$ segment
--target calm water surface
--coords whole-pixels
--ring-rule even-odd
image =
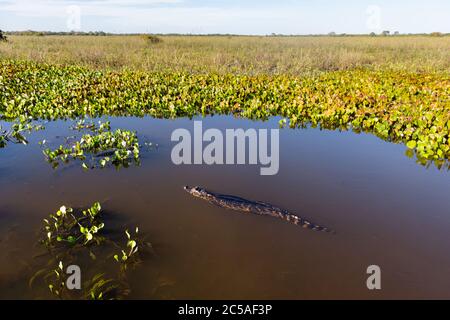
[[[149,299],[267,299],[357,298],[450,298],[450,172],[420,166],[404,155],[405,147],[385,142],[371,135],[313,129],[280,130],[280,172],[274,176],[259,176],[259,166],[177,166],[171,163],[170,153],[174,144],[170,140],[171,132],[178,127],[193,131],[193,122],[187,119],[167,120],[124,118],[112,118],[112,127],[136,130],[141,141],[148,140],[159,145],[157,149],[143,150],[141,166],[117,171],[113,168],[84,172],[78,164],[54,169],[47,163],[37,142],[45,138],[52,147],[63,143],[63,137],[75,134],[69,127],[73,122],[46,123],[46,131],[32,133],[29,146],[9,145],[0,151],[0,298],[36,298],[27,281],[35,270],[33,256],[41,250],[36,243],[41,221],[63,204],[73,207],[86,207],[99,200],[106,211],[118,218],[124,226],[137,225],[147,234],[157,252],[131,275],[132,290],[130,298]],[[338,231],[335,235],[309,231],[271,218],[241,214],[216,207],[190,196],[181,188],[185,185],[199,185],[214,191],[272,203]],[[203,119],[203,128],[278,128],[278,118],[262,123],[222,116]],[[374,263],[382,269],[382,290],[374,292],[366,288],[366,268]]]

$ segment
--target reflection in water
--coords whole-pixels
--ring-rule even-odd
[[[49,262],[48,256],[33,257],[42,253],[42,246],[35,246],[37,230],[41,228],[42,220],[62,204],[75,208],[86,208],[96,201],[101,202],[105,215],[105,231],[110,227],[119,231],[116,238],[125,247],[127,239],[122,229],[137,225],[149,235],[157,256],[128,274],[129,298],[236,298],[279,298],[294,299],[317,298],[450,298],[450,258],[448,254],[450,239],[450,224],[449,173],[431,166],[427,171],[404,156],[404,146],[384,142],[371,135],[313,129],[280,131],[280,170],[276,176],[259,176],[259,166],[198,166],[194,165],[176,166],[170,160],[172,131],[178,128],[193,128],[190,119],[160,120],[148,118],[111,118],[111,127],[137,131],[139,140],[147,136],[160,148],[152,151],[141,148],[141,167],[130,166],[127,170],[116,171],[112,168],[85,172],[77,165],[54,170],[45,162],[38,142],[43,140],[60,145],[64,138],[73,135],[72,123],[54,122],[46,124],[46,130],[33,133],[27,147],[12,144],[1,150],[0,173],[0,248],[0,298],[31,298],[48,295],[48,289],[42,284],[33,290],[28,287],[29,279]],[[185,185],[201,185],[209,189],[260,200],[327,224],[340,231],[334,236],[310,232],[280,221],[254,215],[234,214],[200,201],[194,201],[181,187]],[[257,122],[220,116],[203,119],[204,128],[277,128],[279,119]],[[95,251],[96,261],[88,253],[80,256],[80,267],[91,266],[93,272],[82,279],[89,282],[97,273],[105,273],[104,280],[111,279],[109,267],[116,266],[113,256],[121,252],[113,250],[109,259]],[[366,289],[367,269],[368,265],[380,265],[382,273],[382,290],[374,294]],[[58,260],[48,268],[58,269]]]
[[[60,162],[67,164],[71,160],[85,160],[86,158],[80,145],[84,141],[94,139],[107,140],[110,136],[127,134],[134,138],[134,132],[121,132],[121,130],[111,133],[110,121],[102,122],[101,120],[96,123],[93,119],[89,120],[82,118],[69,128],[81,132],[91,131],[97,134],[92,137],[89,135],[81,137],[81,141],[76,141],[77,135],[65,136],[65,144],[54,150],[48,148],[43,150],[48,162],[52,164],[53,168],[57,168]],[[139,166],[139,149],[135,143],[122,147],[103,143],[96,141],[96,148],[88,145],[84,148],[87,153],[91,153],[89,166],[83,162],[82,165],[84,169],[93,169],[97,167],[104,168],[110,161],[118,170],[122,167],[126,168],[133,162]],[[16,144],[29,144],[25,134],[45,129],[44,125],[27,119],[26,121],[13,123],[5,122],[10,128],[5,130],[0,126],[0,149],[6,147],[8,142]],[[415,159],[416,163],[427,168],[434,167],[440,170],[450,170],[450,159],[444,158],[443,157],[432,159],[421,157],[417,148],[408,147],[404,153],[408,158]],[[338,130],[348,131],[347,127],[337,128],[335,126],[323,125],[323,129],[330,130]],[[286,120],[282,119],[277,123],[282,127],[286,127]],[[305,129],[309,127],[305,124],[299,124],[295,127]],[[151,142],[145,141],[144,145],[147,147],[154,147]],[[389,142],[395,142],[383,136],[378,137]],[[355,133],[359,134],[364,131],[353,129]],[[39,144],[44,146],[47,140],[43,140]],[[110,135],[101,139],[103,135]],[[234,116],[239,120],[239,115]],[[317,128],[318,124],[312,127]],[[0,123],[2,123],[0,114]],[[58,134],[57,138],[61,138]]]

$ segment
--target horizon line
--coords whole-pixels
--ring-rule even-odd
[[[93,31],[60,31],[38,30],[26,29],[28,30],[14,30],[0,29],[2,31],[8,34],[15,34],[26,33],[50,35],[90,35],[94,34],[113,35],[147,35],[170,36],[264,36],[268,37],[273,36],[289,36],[293,37],[298,36],[329,36],[333,37],[344,36],[396,36],[419,35],[439,35],[443,36],[450,35],[450,33],[438,31],[417,33],[403,33],[396,31],[385,30],[379,33],[372,32],[370,33],[340,33],[336,32],[303,34],[299,33],[298,34],[280,33],[259,34],[253,33],[221,33],[223,32],[215,33],[170,33],[172,32],[162,33],[136,32],[108,32],[99,30]]]

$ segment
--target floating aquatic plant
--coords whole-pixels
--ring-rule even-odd
[[[151,246],[138,232],[137,226],[132,237],[128,230],[124,230],[127,237],[126,247],[124,250],[116,241],[119,232],[104,232],[105,224],[100,203],[96,202],[90,207],[84,210],[77,210],[62,205],[56,212],[43,220],[44,224],[40,241],[46,248],[49,256],[47,266],[37,271],[29,281],[31,288],[38,279],[42,280],[51,293],[61,299],[116,299],[125,297],[131,292],[127,279],[128,273],[143,262],[143,255]],[[89,278],[83,283],[81,292],[68,289],[66,283],[68,276],[65,271],[65,266],[78,263],[83,257],[87,257],[94,263],[87,269],[85,265],[83,274]],[[108,274],[102,270],[99,261],[103,261],[105,268],[111,266],[112,259],[120,262],[116,272]],[[120,259],[114,252],[121,249],[122,255]]]
[[[133,238],[129,231],[130,230],[125,230],[126,240],[126,244],[125,248],[121,248],[120,254],[115,254],[114,259],[121,264],[122,269],[125,271],[130,265],[134,267],[135,266],[141,263],[141,259],[139,257],[138,253],[139,247],[137,238],[139,230],[136,226]],[[152,247],[147,242],[146,245]]]
[[[91,208],[82,211],[81,214],[77,213],[71,208],[63,206],[54,214],[50,214],[49,218],[42,220],[44,221],[45,237],[42,241],[47,247],[54,247],[63,242],[72,246],[77,244],[81,244],[85,245],[91,242],[95,242],[99,245],[103,239],[102,237],[97,237],[100,230],[104,228],[104,223],[100,221],[99,216],[101,208],[100,204],[96,201]]]
[[[103,121],[98,121],[97,123],[91,120],[90,122],[86,122],[86,119],[82,119],[78,120],[74,126],[73,125],[71,129],[79,131],[85,130],[89,130],[97,133],[109,131],[111,130],[111,126],[110,121],[102,122]]]
[[[55,150],[48,148],[43,151],[47,160],[53,167],[57,167],[61,162],[66,163],[72,160],[81,160],[83,169],[93,169],[97,167],[105,168],[109,163],[118,167],[122,166],[127,167],[133,161],[139,164],[139,145],[137,136],[135,132],[118,129],[114,132],[108,131],[101,131],[95,134],[84,134],[79,141],[74,142],[72,146],[66,147],[61,145]],[[89,160],[87,165],[85,160]]]
[[[52,295],[59,299],[66,300],[80,299],[91,300],[109,300],[125,298],[130,292],[129,285],[125,282],[115,278],[108,278],[105,273],[98,273],[83,283],[81,290],[74,290],[67,288],[67,281],[69,276],[66,272],[65,268],[68,264],[61,261],[54,264],[50,264],[47,268],[44,268],[35,273],[28,283],[32,287],[37,280],[41,279]]]
[[[150,116],[166,118],[212,114],[232,114],[252,119],[266,119],[272,116],[280,116],[287,119],[290,127],[301,127],[309,124],[314,127],[370,132],[385,140],[407,144],[422,162],[450,162],[450,76],[445,72],[411,72],[395,70],[358,69],[323,73],[301,77],[286,75],[274,75],[194,74],[178,72],[150,73],[135,71],[95,71],[75,66],[61,66],[29,62],[0,60],[0,113],[5,120],[14,120],[21,116],[50,120],[86,117],[113,116]]]
[[[9,129],[3,129],[0,124],[0,148],[5,148],[8,142],[16,144],[23,144],[25,145],[29,143],[25,136],[26,133],[29,133],[34,130],[35,131],[41,130],[45,127],[40,124],[33,124],[30,120],[26,119],[12,124]]]

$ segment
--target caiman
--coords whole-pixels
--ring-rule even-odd
[[[251,213],[259,215],[275,217],[307,229],[332,233],[336,233],[333,230],[313,223],[288,211],[264,202],[248,200],[238,197],[230,195],[225,195],[212,192],[198,186],[194,187],[185,186],[183,189],[193,196],[207,201],[212,204],[228,209],[245,213]]]

